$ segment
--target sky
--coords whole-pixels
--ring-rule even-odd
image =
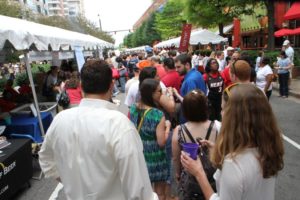
[[[152,0],[84,0],[85,14],[86,17],[93,22],[99,27],[99,19],[98,14],[100,15],[102,30],[105,31],[110,31],[132,29],[134,24],[143,14],[152,3]],[[128,31],[124,32],[119,32],[115,34],[113,32],[112,35],[116,42],[114,44],[118,46],[121,43],[123,43],[123,39],[128,33]]]

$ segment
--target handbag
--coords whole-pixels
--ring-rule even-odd
[[[70,103],[70,99],[66,91],[67,90],[63,90],[60,94],[59,96],[58,103],[58,104],[64,108],[67,108],[68,107]]]
[[[203,194],[201,189],[195,177],[190,174],[184,170],[183,170],[181,174],[179,188],[179,194],[180,200],[205,200],[204,194]],[[201,144],[198,151],[198,157],[199,157],[202,164],[208,180],[214,191],[216,191],[216,187],[214,177],[213,179],[213,174],[214,174],[216,170],[212,165],[209,159],[209,151],[207,147],[206,146],[202,147]],[[193,143],[198,143],[195,141],[201,138],[198,138],[195,140],[185,125],[181,125],[181,128],[179,133],[183,139],[184,142],[186,142],[183,131],[186,133],[189,138]],[[207,132],[205,139],[208,140],[211,134],[212,129],[214,125],[214,121],[212,121]]]

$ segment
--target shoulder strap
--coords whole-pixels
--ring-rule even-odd
[[[212,129],[214,125],[214,121],[211,121],[211,122],[206,135],[205,140],[208,140],[211,134]]]
[[[197,143],[187,128],[183,123],[182,127],[184,131],[184,133],[185,131],[191,141],[194,143]]]
[[[183,132],[183,128],[181,124],[178,132],[179,134],[180,139],[181,137],[183,141],[185,143],[186,143],[186,139]]]
[[[144,119],[146,115],[151,109],[150,107],[149,109],[147,109],[144,113],[138,126],[138,130],[137,128],[138,132],[140,132],[140,130],[144,121]]]

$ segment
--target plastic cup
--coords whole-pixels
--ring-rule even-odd
[[[8,116],[4,117],[4,120],[7,125],[10,125],[12,123],[11,118],[11,116]]]
[[[183,143],[182,145],[183,151],[187,153],[192,159],[196,160],[197,158],[199,145],[195,143]]]

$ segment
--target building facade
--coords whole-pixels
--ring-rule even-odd
[[[143,22],[147,20],[153,12],[154,12],[160,9],[160,7],[164,5],[167,1],[168,0],[154,0],[152,4],[151,5],[138,20],[134,25],[133,28],[135,30],[141,26]]]
[[[47,1],[49,0],[14,0],[18,2],[23,6],[31,10],[32,11],[37,14],[48,15],[48,6]]]

